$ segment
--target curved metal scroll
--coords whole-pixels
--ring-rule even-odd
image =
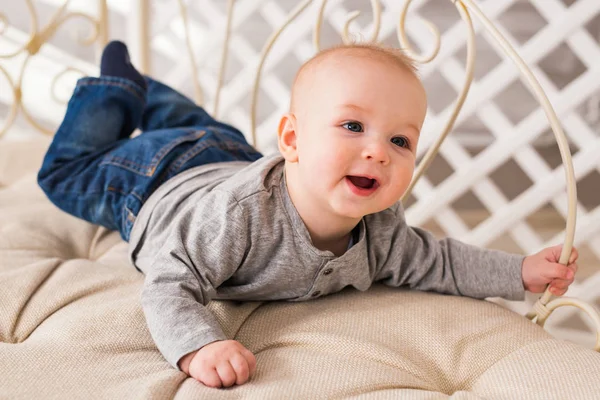
[[[4,126],[0,127],[0,138],[13,123],[17,113],[20,108],[26,120],[38,130],[50,135],[52,131],[39,124],[30,113],[23,101],[22,84],[27,65],[31,57],[39,52],[40,48],[53,37],[57,30],[69,19],[75,17],[83,18],[91,24],[92,32],[88,37],[79,41],[84,45],[90,45],[100,38],[104,43],[106,39],[106,15],[107,11],[106,0],[100,0],[100,16],[96,19],[86,14],[66,11],[70,0],[66,0],[56,11],[45,26],[39,30],[37,14],[31,0],[25,0],[30,15],[30,31],[28,41],[18,49],[6,54],[0,54],[0,59],[8,59],[26,53],[25,59],[21,67],[19,76],[16,82],[12,80],[6,70],[0,66],[0,71],[7,80],[13,94],[13,102]],[[64,70],[57,75],[52,84],[53,96],[56,100],[55,85],[56,81],[68,71]],[[4,26],[8,25],[8,20],[6,16],[0,13],[0,19]],[[5,27],[0,33],[4,33]]]
[[[567,184],[568,208],[565,238],[559,262],[566,266],[572,250],[575,230],[577,195],[576,197],[576,183],[571,156],[567,140],[556,114],[539,83],[526,64],[493,24],[472,0],[449,0],[454,3],[461,17],[468,27],[466,73],[464,86],[458,97],[454,109],[441,134],[436,141],[429,149],[416,171],[413,180],[404,197],[408,196],[414,186],[423,175],[453,126],[463,106],[473,78],[475,58],[475,34],[469,10],[477,17],[487,31],[497,42],[516,65],[530,85],[533,94],[544,109],[558,144],[565,171]],[[594,307],[579,300],[567,298],[556,299],[549,303],[551,296],[548,287],[545,292],[526,316],[542,327],[552,311],[560,306],[571,305],[580,308],[592,318],[597,328],[595,350],[600,352],[600,315]],[[412,0],[405,0],[398,26],[398,38],[407,54],[418,62],[425,63],[434,59],[440,50],[440,34],[436,27],[428,21],[424,21],[434,36],[434,48],[430,55],[420,55],[415,52],[408,41],[404,28],[406,16]],[[294,19],[310,4],[312,0],[306,0],[297,7],[278,31],[273,34],[264,48],[256,76],[251,109],[252,142],[256,146],[256,104],[261,72],[266,57],[276,39],[286,26]],[[327,0],[322,0],[315,27],[313,40],[316,50],[320,50],[320,29]],[[375,19],[374,37],[370,40],[375,41],[378,33],[381,10],[378,1],[371,1]],[[350,14],[343,32],[343,41],[349,42],[348,24],[359,15],[355,12]]]
[[[457,100],[453,111],[442,132],[434,144],[430,147],[422,160],[419,164],[416,170],[413,178],[402,198],[403,199],[409,196],[416,183],[423,175],[437,154],[441,145],[453,127],[456,120],[466,100],[473,79],[476,54],[475,32],[472,21],[468,12],[463,5],[459,3],[454,3],[467,27],[468,36],[467,39],[467,52],[465,82]],[[401,15],[398,27],[398,38],[400,42],[404,47],[405,52],[411,57],[422,62],[428,62],[434,59],[439,52],[440,46],[440,35],[436,27],[428,21],[424,21],[434,35],[435,39],[434,45],[435,47],[431,55],[426,57],[417,55],[412,48],[405,33],[405,20],[408,9],[412,0],[408,0],[405,4]]]
[[[577,199],[576,190],[576,180],[567,139],[553,108],[541,86],[527,65],[493,24],[478,7],[473,0],[451,0],[462,13],[468,14],[468,10],[476,15],[486,30],[497,42],[516,65],[529,84],[532,92],[544,110],[556,139],[559,148],[566,177],[567,186],[568,206],[565,238],[559,261],[563,266],[567,264],[572,250],[575,232]],[[545,292],[526,316],[540,326],[544,326],[546,320],[553,310],[559,307],[569,305],[577,307],[584,311],[590,316],[597,328],[595,350],[600,352],[600,314],[593,306],[580,300],[569,298],[561,298],[548,302],[552,296],[548,287]],[[420,174],[416,176],[411,185],[411,188],[421,176],[444,139],[446,135],[442,135],[434,145],[435,151],[428,152],[423,167],[419,168]],[[412,0],[407,0],[405,5],[406,9]]]

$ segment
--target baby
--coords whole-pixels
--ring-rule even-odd
[[[256,357],[239,342],[227,339],[214,316],[204,307],[211,299],[256,301],[271,300],[305,301],[336,292],[349,285],[364,292],[376,281],[391,286],[479,298],[492,297],[523,299],[525,290],[540,293],[550,284],[552,293],[562,295],[573,281],[578,251],[573,251],[568,267],[558,263],[560,245],[527,257],[474,247],[452,239],[437,240],[422,229],[407,226],[399,200],[411,181],[419,138],[426,111],[426,94],[413,65],[400,51],[372,45],[347,45],[322,51],[301,67],[294,82],[290,110],[282,117],[278,129],[279,153],[264,157],[246,142],[241,131],[216,121],[187,98],[151,78],[144,77],[130,64],[125,44],[112,41],[103,52],[100,78],[82,78],[75,88],[64,119],[46,155],[37,181],[55,205],[78,217],[120,232],[129,243],[131,261],[146,276],[141,301],[151,335],[168,363],[210,387],[226,387],[247,382],[255,369]],[[141,135],[130,137],[135,128],[141,128]]]

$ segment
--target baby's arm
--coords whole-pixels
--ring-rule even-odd
[[[214,315],[206,308],[206,304],[215,296],[216,288],[232,276],[241,264],[247,246],[246,221],[242,211],[235,201],[214,193],[210,198],[210,207],[192,205],[176,216],[179,220],[148,269],[144,271],[146,277],[142,295],[142,304],[150,332],[158,348],[169,363],[209,386],[229,385],[230,380],[229,373],[220,364],[226,359],[230,362],[238,363],[236,352],[229,351],[216,358],[212,356],[215,348],[235,348],[244,354],[245,358],[251,358],[241,344],[227,339]],[[204,377],[205,366],[212,363],[222,380],[218,383],[212,376]],[[236,376],[234,383],[247,381],[242,367],[240,378]],[[197,354],[193,358],[189,354]]]
[[[408,286],[414,289],[480,298],[493,297],[502,297],[513,300],[521,300],[524,296],[524,289],[521,271],[524,256],[472,246],[450,238],[438,240],[431,234],[421,229],[408,226],[403,218],[402,211],[398,210],[397,223],[393,232],[387,232],[393,239],[387,250],[389,254],[379,269],[376,279],[390,286]]]

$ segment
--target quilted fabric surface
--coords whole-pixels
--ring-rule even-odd
[[[0,399],[116,399],[183,399],[200,398],[223,399],[339,398],[476,399],[600,399],[600,354],[567,342],[559,341],[523,317],[490,302],[375,286],[366,293],[349,290],[307,303],[245,303],[213,302],[210,306],[229,337],[237,339],[257,355],[257,372],[248,384],[224,390],[207,388],[168,365],[155,347],[147,329],[138,299],[144,277],[127,262],[126,245],[117,234],[81,221],[54,208],[36,185],[35,178],[47,141],[0,143],[0,361]]]

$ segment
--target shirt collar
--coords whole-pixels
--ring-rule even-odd
[[[335,257],[333,253],[329,251],[323,251],[318,249],[313,245],[307,228],[300,216],[290,197],[286,181],[284,162],[282,162],[280,166],[281,170],[280,191],[283,204],[286,212],[290,218],[294,229],[297,233],[305,242],[309,246],[317,253],[322,256]],[[342,255],[343,258],[348,252],[350,248],[364,240],[365,234],[365,222],[363,217],[357,226],[352,231],[350,240],[347,252]]]

